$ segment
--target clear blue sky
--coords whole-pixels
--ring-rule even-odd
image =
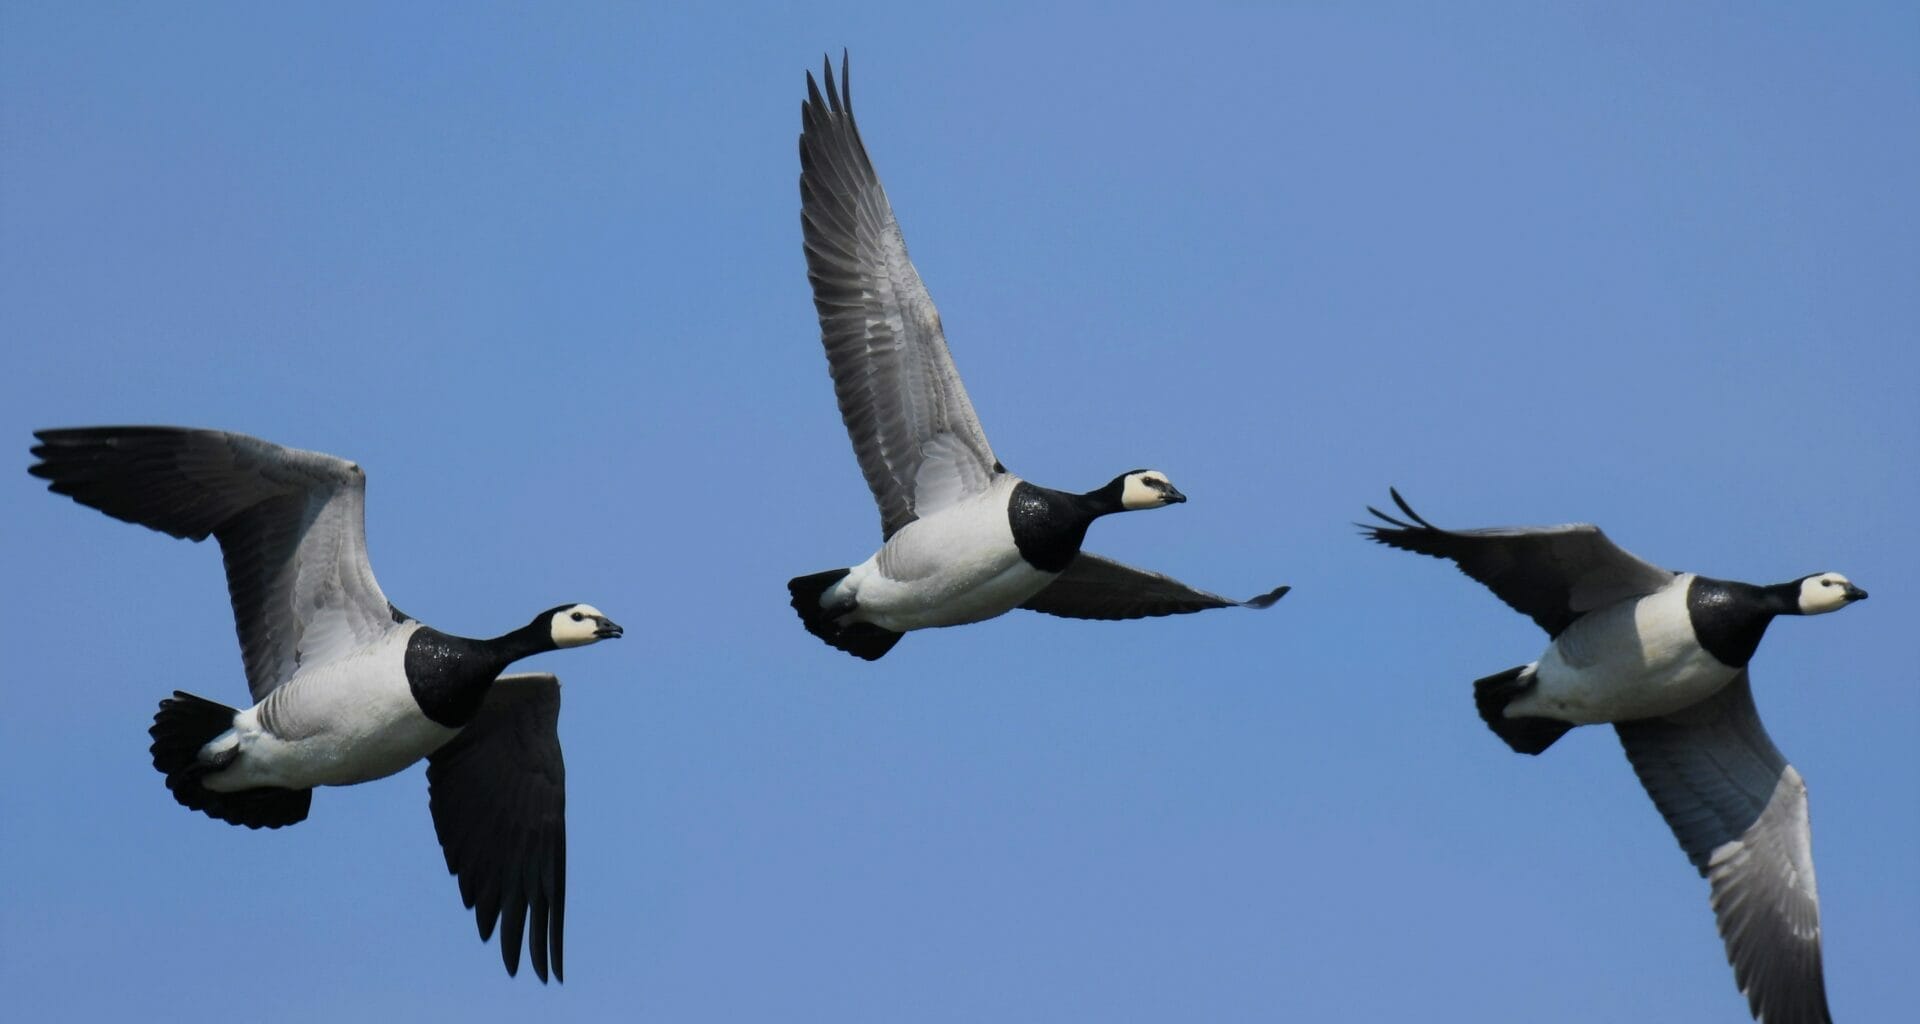
[[[1907,1017],[1920,922],[1915,506],[1920,435],[1920,17],[1910,5],[1393,5],[1199,9],[793,4],[721,12],[722,5],[471,6],[7,5],[0,12],[0,428],[17,466],[1,495],[8,706],[0,717],[0,989],[20,1019],[352,1019],[751,1021],[1746,1021],[1697,879],[1605,729],[1579,731],[1539,760],[1511,754],[1475,717],[1469,681],[1536,656],[1545,638],[1449,567],[1363,543],[1350,524],[1393,483],[1442,526],[1595,520],[1633,552],[1672,567],[1767,582],[1838,569],[1875,595],[1839,616],[1777,623],[1754,664],[1761,714],[1810,785],[1833,1011],[1848,1022]],[[124,525],[46,494],[24,471],[33,427],[115,422],[213,425],[357,459],[369,471],[368,532],[379,580],[399,605],[448,630],[491,635],[561,601],[592,601],[629,628],[626,641],[537,660],[565,680],[571,875],[566,986],[508,979],[474,934],[432,837],[421,773],[319,795],[308,823],[251,834],[179,809],[148,764],[146,727],[157,700],[176,687],[235,702],[246,694],[216,551]],[[1019,616],[909,637],[881,663],[862,664],[808,637],[787,606],[787,577],[861,560],[878,542],[878,524],[834,408],[800,253],[796,145],[804,71],[849,46],[860,123],[998,454],[1026,477],[1081,490],[1137,465],[1165,469],[1191,503],[1098,524],[1088,547],[1238,596],[1293,583],[1275,610],[1112,625]]]

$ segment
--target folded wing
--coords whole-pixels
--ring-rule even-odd
[[[996,470],[996,461],[948,351],[937,311],[908,256],[900,230],[854,123],[844,57],[838,88],[830,64],[824,66],[824,94],[810,73],[800,139],[802,212],[805,253],[826,352],[841,413],[863,472],[881,513],[886,538],[916,519],[987,488]]]
[[[502,958],[510,976],[518,972],[523,938],[530,934],[529,958],[540,981],[563,980],[563,935],[565,892],[565,770],[557,734],[560,695],[558,679],[549,673],[504,675],[495,682],[474,721],[429,757],[430,810],[450,873],[457,876],[463,904],[474,910],[481,940],[488,941],[498,923]]]
[[[367,556],[364,529],[365,475],[357,465],[330,455],[288,448],[241,434],[169,427],[98,427],[38,431],[31,474],[49,481],[49,489],[116,518],[197,542],[213,535],[221,545],[237,629],[252,697],[258,702],[303,665],[323,663],[365,646],[395,625],[394,613],[375,580]]]
[[[1695,867],[1710,880],[1712,904],[1737,982],[1755,1016],[1769,1024],[1832,1024],[1824,990],[1819,917],[1805,784],[1769,739],[1754,708],[1748,676],[1744,672],[1714,697],[1672,717],[1617,723],[1616,729],[1635,771]]]
[[[1062,617],[1086,619],[1120,620],[1188,613],[1223,607],[1267,608],[1291,590],[1286,585],[1242,602],[1196,589],[1164,575],[1132,567],[1082,551],[1059,577],[1020,607]]]

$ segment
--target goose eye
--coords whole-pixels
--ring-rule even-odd
[[[571,614],[571,619],[576,622],[583,621],[585,617],[583,613],[576,611]]]
[[[1834,581],[1830,580],[1823,580],[1822,582],[1823,586],[1830,587],[1836,585]]]

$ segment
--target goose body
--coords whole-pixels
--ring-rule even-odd
[[[1010,474],[992,452],[947,347],[938,313],[907,254],[902,235],[855,124],[844,58],[838,84],[830,64],[823,69],[824,91],[810,73],[800,143],[803,232],[809,275],[840,411],[882,520],[883,547],[859,565],[794,578],[788,583],[792,604],[808,630],[831,645],[870,660],[883,656],[906,631],[981,621],[1021,607],[1066,617],[1126,619],[1236,606],[1265,608],[1285,594],[1284,586],[1247,601],[1236,601],[1080,551],[1088,525],[1101,515],[1159,507],[1185,500],[1161,472],[1137,469],[1083,495],[1040,487]]]
[[[1754,1016],[1768,1024],[1831,1024],[1822,968],[1819,913],[1805,783],[1768,737],[1754,706],[1747,667],[1769,625],[1780,615],[1823,615],[1868,596],[1839,573],[1821,573],[1766,587],[1662,569],[1618,548],[1593,524],[1455,531],[1435,528],[1393,493],[1403,519],[1369,508],[1379,521],[1363,531],[1378,543],[1448,560],[1547,631],[1551,642],[1538,660],[1475,682],[1475,701],[1485,723],[1517,753],[1540,754],[1576,725],[1612,723],[1636,774],[1695,868],[1710,881],[1712,904],[1735,979]]]
[[[1004,473],[988,488],[933,517],[908,523],[866,561],[854,567],[821,598],[823,607],[853,607],[856,619],[895,632],[968,623],[991,618],[1019,606],[1059,575],[1045,572],[1021,557],[1007,510],[1018,480]]]
[[[346,657],[300,673],[253,706],[235,715],[233,728],[207,743],[205,760],[225,764],[199,778],[202,787],[219,793],[263,787],[294,789],[350,785],[387,777],[408,767],[452,739],[459,730],[426,717],[405,681],[404,662],[409,639],[423,627],[411,621],[391,630],[374,643]]]
[[[353,785],[391,775],[423,759],[429,760],[430,811],[447,860],[485,941],[498,924],[507,972],[517,972],[522,940],[531,925],[530,959],[540,980],[561,976],[564,893],[564,769],[556,735],[559,681],[548,673],[501,675],[506,666],[529,655],[621,636],[621,629],[589,604],[560,605],[502,636],[479,640],[444,633],[396,610],[380,591],[366,556],[363,506],[365,474],[351,462],[238,434],[168,427],[98,427],[39,431],[32,472],[55,492],[120,519],[188,539],[220,541],[252,703],[242,710],[179,691],[162,701],[151,730],[153,763],[180,804],[237,826],[279,828],[305,819],[316,787]]]
[[[1665,586],[1647,596],[1612,604],[1580,617],[1551,642],[1543,654],[1524,674],[1524,692],[1505,705],[1505,717],[1547,717],[1575,724],[1595,724],[1672,714],[1713,695],[1737,676],[1741,666],[1723,664],[1701,645],[1688,609],[1688,595],[1700,577],[1681,573]]]

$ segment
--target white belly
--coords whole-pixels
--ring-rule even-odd
[[[409,629],[397,630],[369,651],[296,675],[262,702],[238,716],[234,730],[212,746],[237,743],[240,755],[229,767],[203,780],[208,790],[227,791],[262,786],[308,788],[324,785],[347,785],[385,777],[406,768],[452,738],[458,731],[434,723],[420,712],[406,684],[402,666]]]
[[[1581,618],[1558,637],[1535,665],[1535,688],[1507,706],[1507,716],[1545,716],[1583,725],[1669,715],[1707,698],[1731,681],[1739,672],[1713,659],[1697,642],[1687,613],[1686,596],[1691,575],[1684,575],[1653,595],[1605,608]]]
[[[900,529],[875,555],[854,569],[822,597],[828,608],[850,597],[858,606],[844,621],[865,621],[895,631],[964,624],[994,617],[1019,606],[1058,576],[1035,569],[1018,554],[1005,509],[1013,484],[1008,483]]]

